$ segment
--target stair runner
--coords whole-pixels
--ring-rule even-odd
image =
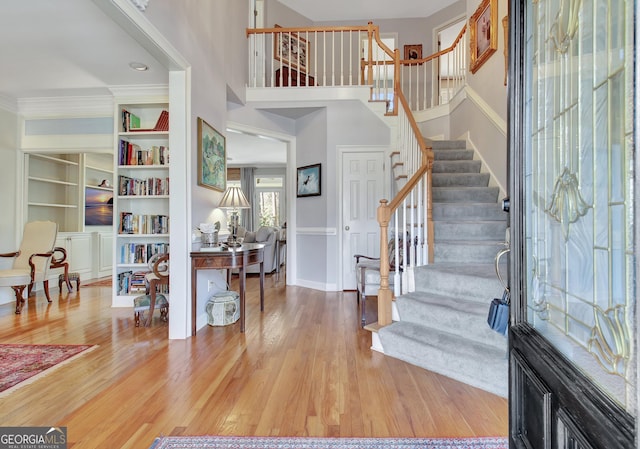
[[[435,231],[434,264],[414,268],[416,291],[396,297],[396,306],[400,320],[379,330],[379,337],[385,354],[501,396],[507,397],[508,388],[507,339],[488,328],[486,319],[491,300],[502,295],[502,287],[495,274],[494,257],[504,244],[506,228],[506,216],[498,204],[499,188],[489,186],[489,174],[480,173],[481,162],[473,159],[474,151],[466,149],[466,141],[432,141],[435,157],[433,173],[433,215]]]

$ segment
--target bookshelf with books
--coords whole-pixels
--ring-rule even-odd
[[[118,104],[116,110],[116,126],[118,130],[116,138],[115,159],[116,172],[114,188],[115,192],[114,227],[115,238],[114,265],[114,290],[113,307],[131,307],[135,297],[145,293],[144,275],[150,271],[149,260],[154,254],[169,252],[170,213],[169,206],[169,153],[168,103],[138,103],[136,104]]]

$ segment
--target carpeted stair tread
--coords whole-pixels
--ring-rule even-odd
[[[479,173],[481,168],[481,161],[477,160],[464,161],[451,161],[435,160],[433,166],[433,173]]]
[[[474,152],[473,150],[461,149],[447,149],[445,150],[434,150],[434,160],[473,160]]]
[[[498,204],[468,202],[470,203],[433,203],[433,217],[434,221],[441,220],[474,221],[480,220],[485,221],[489,220],[502,221],[506,223],[507,219],[507,214],[502,210]]]
[[[508,389],[508,370],[506,350],[497,348],[472,341],[453,334],[425,327],[415,323],[401,321],[382,328],[378,332],[385,354],[501,396],[506,397]]]
[[[438,150],[455,149],[467,149],[467,142],[464,140],[427,140],[427,144],[432,147],[434,151]]]
[[[443,220],[434,222],[434,237],[436,243],[441,240],[505,240],[506,222],[496,221],[447,221]]]
[[[415,291],[431,294],[454,297],[466,300],[488,304],[486,301],[502,295],[503,289],[496,275],[494,261],[483,263],[436,263],[414,268],[415,286]],[[505,259],[500,265],[501,273],[506,280],[507,267]]]
[[[489,345],[505,351],[507,350],[505,337],[488,328],[487,319],[489,305],[493,297],[488,297],[482,302],[453,297],[421,292],[413,292],[404,294],[396,298],[396,305],[400,320],[420,324],[429,323],[430,328],[459,335],[477,342]]]
[[[452,202],[462,202],[464,203],[472,201],[479,203],[496,203],[499,192],[499,187],[434,187],[432,191],[433,193],[433,203]]]
[[[490,177],[490,173],[434,173],[432,176],[432,181],[433,187],[454,187],[458,186],[475,187],[487,187]]]
[[[448,262],[467,263],[471,262],[488,263],[494,260],[495,256],[503,247],[503,241],[499,240],[495,241],[465,240],[438,240],[434,246],[434,263]]]

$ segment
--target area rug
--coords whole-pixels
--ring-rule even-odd
[[[194,436],[190,437],[174,436],[156,438],[150,449],[190,449],[194,448],[205,449],[342,449],[508,449],[507,437],[475,438],[378,438],[348,438],[284,437],[245,437],[223,436]]]
[[[54,369],[65,364],[97,347],[96,345],[41,345],[19,344],[0,344],[0,397],[4,396],[18,388],[28,384],[49,373]]]

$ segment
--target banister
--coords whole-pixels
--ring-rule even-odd
[[[366,32],[369,30],[369,26],[339,26],[317,27],[278,27],[271,28],[247,28],[246,33],[247,37],[253,34],[276,34],[299,33],[327,32],[346,31],[357,31]]]

